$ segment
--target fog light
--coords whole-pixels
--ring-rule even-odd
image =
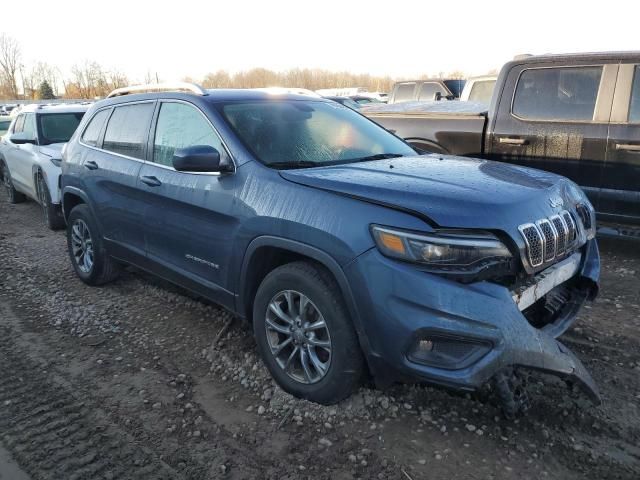
[[[449,336],[439,334],[426,336],[416,339],[409,350],[408,356],[410,360],[414,362],[445,369],[461,369],[466,367],[477,361],[485,355],[491,350],[492,346],[490,342],[483,340]]]

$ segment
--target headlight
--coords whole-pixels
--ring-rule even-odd
[[[481,272],[490,269],[497,273],[492,267],[505,274],[510,272],[513,265],[513,258],[508,248],[494,235],[488,232],[456,231],[442,231],[420,234],[373,225],[371,229],[378,248],[384,255],[401,260],[421,264],[427,269],[440,272],[472,274]]]
[[[61,159],[54,158],[50,158],[51,163],[58,167],[60,167],[61,163]]]

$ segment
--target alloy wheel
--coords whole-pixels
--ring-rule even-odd
[[[285,290],[276,294],[269,303],[265,320],[266,335],[270,351],[279,366],[291,378],[300,383],[311,384],[319,382],[328,372],[331,360],[332,346],[331,339],[328,327],[322,314],[313,302],[305,295],[294,290]]]
[[[90,273],[94,263],[94,255],[92,238],[87,224],[81,219],[76,219],[71,228],[71,239],[73,255],[78,268],[84,273]]]

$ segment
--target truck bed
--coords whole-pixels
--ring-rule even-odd
[[[360,110],[365,115],[415,146],[424,150],[452,154],[472,156],[480,156],[483,151],[483,137],[487,116],[487,106],[483,103],[452,101],[440,101],[436,102],[408,102],[389,105],[385,104],[366,106]]]

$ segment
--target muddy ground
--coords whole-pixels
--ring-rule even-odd
[[[591,371],[602,391],[604,405],[596,407],[554,378],[534,377],[529,389],[533,406],[528,414],[516,421],[506,421],[489,398],[458,395],[423,386],[400,385],[383,392],[366,387],[344,403],[327,408],[294,399],[275,387],[258,358],[249,329],[235,321],[216,347],[211,344],[230,317],[226,312],[135,270],[127,270],[115,283],[99,288],[88,288],[77,279],[68,262],[64,232],[50,232],[42,225],[39,207],[32,202],[10,206],[0,193],[0,465],[0,478],[12,478],[8,468],[17,478],[50,479],[212,479],[385,478],[396,479],[640,479],[640,246],[630,243],[603,241],[602,293],[597,302],[583,311],[575,327],[562,337]]]

